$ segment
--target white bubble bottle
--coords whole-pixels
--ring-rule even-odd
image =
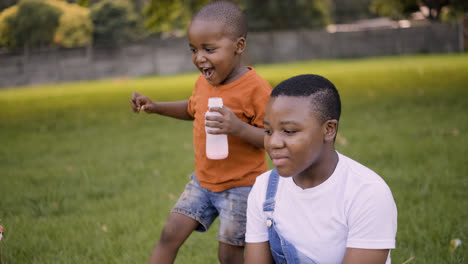
[[[218,134],[218,135],[206,133],[206,154],[207,158],[215,160],[223,159],[228,156],[228,142],[226,134]],[[222,98],[217,97],[213,97],[208,99],[208,109],[215,107],[223,108],[223,103]],[[221,116],[221,114],[217,112],[212,112],[208,111],[205,113],[205,117],[210,116]],[[205,133],[209,130],[215,130],[219,128],[209,128],[205,126]],[[205,121],[206,124],[206,118]]]

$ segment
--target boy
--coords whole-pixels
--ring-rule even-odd
[[[177,251],[193,230],[205,232],[219,214],[220,224],[218,257],[221,263],[243,263],[243,255],[247,198],[256,176],[267,170],[263,141],[263,118],[271,87],[267,82],[256,74],[253,68],[243,66],[241,56],[246,46],[247,23],[243,12],[235,5],[229,2],[217,1],[204,6],[193,16],[187,32],[193,62],[201,73],[197,81],[192,95],[188,101],[172,102],[152,102],[149,98],[134,92],[131,101],[132,109],[137,113],[142,110],[148,113],[155,113],[185,120],[194,120],[193,134],[195,155],[195,173],[191,175],[192,180],[188,183],[185,190],[172,210],[152,255],[150,263],[172,263],[176,257]],[[207,133],[228,135],[229,153],[227,159],[217,160],[207,159],[205,151],[205,113],[208,109],[208,97],[222,97],[225,107],[209,110],[218,112],[223,116],[215,117],[206,117],[206,127],[218,128]]]
[[[395,247],[395,238],[397,226],[397,210],[390,190],[384,181],[376,173],[336,151],[334,145],[341,109],[340,97],[335,87],[329,80],[317,75],[300,75],[284,81],[274,88],[268,103],[264,120],[265,136],[264,145],[276,169],[265,173],[257,178],[248,198],[246,244],[246,263],[327,263],[390,263],[389,250]]]

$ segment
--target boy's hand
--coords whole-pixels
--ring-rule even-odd
[[[230,108],[224,106],[221,108],[211,108],[210,111],[219,113],[223,116],[207,116],[206,119],[205,125],[210,128],[220,128],[216,130],[209,130],[208,133],[213,134],[222,134],[239,135],[240,132],[244,123],[234,114]]]
[[[138,113],[142,110],[143,110],[147,113],[152,113],[152,108],[153,102],[149,98],[134,91],[132,94],[131,101],[131,106],[132,110],[136,113]]]

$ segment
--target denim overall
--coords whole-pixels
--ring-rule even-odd
[[[263,210],[267,216],[267,220],[266,225],[268,226],[269,240],[270,247],[273,258],[276,264],[317,264],[313,260],[309,258],[302,253],[296,250],[296,249],[292,244],[282,237],[280,235],[276,230],[274,221],[272,216],[274,211],[275,205],[275,197],[279,181],[279,174],[275,168],[270,174],[266,193],[266,197],[265,201],[263,205]]]

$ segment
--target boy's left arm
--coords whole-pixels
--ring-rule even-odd
[[[259,148],[264,148],[264,135],[265,133],[263,128],[256,127],[246,123],[240,120],[232,111],[232,110],[225,106],[221,108],[212,108],[211,111],[219,112],[223,116],[210,116],[206,117],[206,126],[213,128],[219,128],[219,130],[212,130],[207,133],[214,134],[227,134],[239,137],[243,139],[253,145]]]

